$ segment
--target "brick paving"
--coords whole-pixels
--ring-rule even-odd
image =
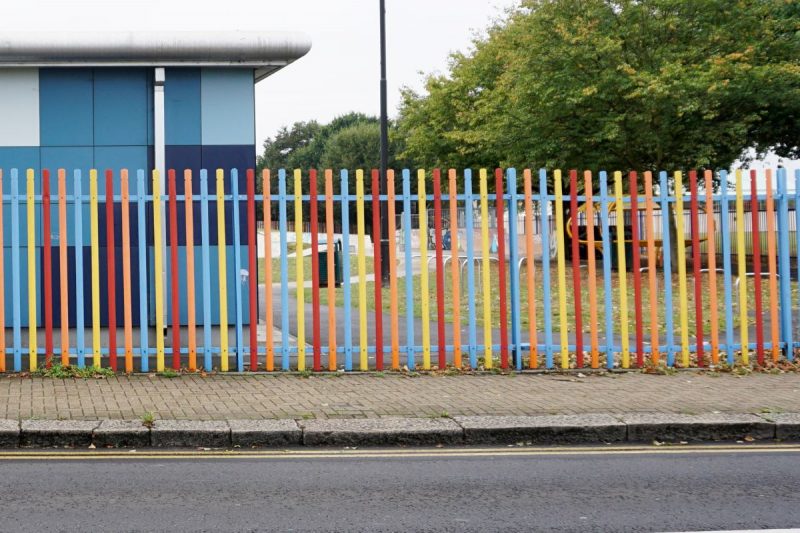
[[[138,419],[149,410],[161,419],[191,419],[198,420],[253,419],[367,418],[401,416],[433,417],[447,415],[515,415],[650,412],[697,414],[717,411],[735,413],[800,412],[800,374],[734,376],[726,374],[686,373],[668,376],[645,375],[636,373],[589,375],[474,375],[452,376],[353,375],[339,376],[322,375],[305,378],[297,375],[186,375],[172,379],[154,375],[137,375],[85,380],[67,380],[10,376],[0,378],[0,419]]]

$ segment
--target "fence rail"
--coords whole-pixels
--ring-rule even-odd
[[[182,181],[170,170],[164,183],[158,172],[107,172],[101,181],[95,169],[86,174],[57,170],[54,192],[49,171],[21,173],[13,168],[4,176],[0,170],[0,248],[0,323],[10,327],[11,343],[0,334],[0,371],[35,370],[39,365],[66,364],[105,366],[127,372],[186,368],[212,370],[357,370],[457,368],[630,368],[656,363],[682,367],[791,360],[798,346],[797,279],[792,279],[798,239],[794,207],[800,199],[800,170],[795,175],[795,191],[788,193],[786,170],[765,171],[766,190],[756,192],[756,172],[750,172],[751,194],[744,196],[745,173],[719,173],[720,193],[712,193],[713,173],[631,174],[538,172],[497,169],[492,178],[487,171],[417,171],[388,172],[386,194],[380,194],[378,172],[354,174],[342,170],[336,195],[332,170],[308,172],[308,190],[303,190],[303,173],[262,173],[263,194],[256,194],[256,173],[216,170],[210,193],[208,171],[184,172]],[[383,280],[380,242],[381,218],[388,219],[388,278]],[[345,257],[337,259],[330,243],[344,241]],[[271,224],[269,231],[256,221],[258,209]],[[294,218],[290,236],[289,207]]]

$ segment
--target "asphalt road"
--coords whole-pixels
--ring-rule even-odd
[[[797,490],[800,484],[800,449],[751,453],[703,448],[674,453],[653,449],[635,453],[599,451],[558,452],[499,449],[484,452],[459,450],[399,451],[301,452],[293,457],[276,454],[235,458],[189,457],[127,458],[135,454],[108,459],[0,460],[0,528],[4,531],[241,531],[271,530],[292,531],[550,531],[678,531],[791,527],[800,525],[800,508]]]

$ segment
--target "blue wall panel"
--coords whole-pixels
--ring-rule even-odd
[[[248,69],[204,68],[202,72],[201,98],[202,130],[202,145],[255,145],[255,137],[254,70]]]
[[[166,70],[165,94],[166,145],[198,145],[202,144],[201,133],[201,78],[200,69],[188,68],[176,68]]]
[[[147,118],[148,96],[146,69],[109,68],[94,70],[94,146],[107,146],[146,145],[148,141],[148,122]]]
[[[93,149],[89,147],[46,147],[41,150],[43,168],[49,169],[51,173],[51,193],[55,196],[58,192],[57,170],[63,167],[66,171],[66,184],[67,194],[74,194],[74,173],[76,169],[81,171],[82,183],[82,194],[89,196],[89,171],[93,166]],[[67,209],[68,245],[72,246],[75,242],[74,228],[75,208],[73,202],[68,202]],[[60,229],[57,200],[53,198],[51,210],[51,227],[54,244],[59,241],[54,237],[59,235]],[[83,202],[82,210],[84,222],[82,226],[83,242],[89,242],[90,236],[90,229],[89,220],[90,212],[87,199]]]
[[[119,195],[121,191],[121,177],[120,172],[123,168],[128,170],[129,178],[129,194],[135,194],[136,188],[136,177],[139,169],[148,169],[148,149],[144,146],[116,146],[114,147],[95,147],[94,152],[94,160],[98,173],[98,190],[100,195],[105,196],[105,173],[108,168],[113,171],[114,194]],[[101,242],[106,242],[106,223],[105,204],[101,199],[98,211],[99,215],[99,234]],[[119,201],[116,201],[114,209],[115,225],[115,239],[118,247],[121,242],[121,207]],[[134,209],[130,209],[131,239],[132,244],[138,242],[138,212]]]
[[[28,305],[29,300],[28,285],[28,262],[27,247],[25,239],[21,235],[20,244],[20,316],[22,328],[29,326]],[[13,323],[13,318],[12,265],[11,261],[12,255],[10,246],[5,246],[3,250],[4,268],[4,282],[5,286],[4,297],[6,327],[11,327]],[[41,249],[36,249],[37,283],[37,324],[42,325],[42,270],[38,267],[41,262]],[[6,338],[7,345],[11,342],[10,331]],[[27,345],[27,332],[23,332],[23,337]],[[7,232],[6,237],[10,239]]]
[[[117,246],[115,255],[116,289],[117,301],[116,312],[118,331],[118,346],[121,346],[121,338],[124,321],[122,271],[122,249]],[[86,269],[84,276],[84,322],[88,332],[91,328],[92,320],[91,300],[92,294],[90,267],[91,263],[91,249],[88,245],[83,247],[84,265]],[[101,325],[105,327],[108,323],[107,256],[107,247],[99,247],[100,261],[100,299]],[[74,246],[70,246],[67,251],[68,262],[69,325],[74,328],[76,323],[75,280],[75,256],[76,250]],[[131,247],[132,322],[135,326],[139,326],[139,300],[138,285],[139,281],[138,258],[138,247]],[[55,249],[52,257],[53,293],[53,313],[54,327],[58,327],[61,321],[60,274],[60,261],[58,253]]]
[[[19,193],[23,196],[20,200],[19,217],[21,229],[21,243],[27,243],[27,216],[24,195],[27,189],[26,178],[27,168],[33,168],[36,174],[35,189],[39,194],[41,190],[40,169],[40,149],[36,147],[0,147],[0,169],[3,169],[3,195],[9,195],[11,190],[11,169],[15,168],[19,171],[18,186]],[[4,247],[10,247],[11,210],[9,203],[5,203],[3,211],[4,237]],[[36,212],[36,243],[40,245],[42,240],[41,223],[41,214]]]
[[[92,69],[76,68],[60,68],[52,69],[42,68],[40,72],[40,134],[42,146],[92,146],[94,142],[93,130],[94,126],[93,97],[94,89]]]
[[[233,325],[235,318],[235,284],[243,282],[241,275],[234,268],[234,246],[226,246],[228,313],[229,324]],[[219,324],[219,287],[218,246],[211,246],[210,251],[211,310],[212,324]],[[202,324],[204,319],[202,286],[203,282],[202,265],[199,260],[201,252],[199,242],[195,244],[195,287],[196,321],[198,325]],[[186,325],[188,319],[186,303],[187,288],[185,276],[181,276],[179,283],[179,290],[181,306],[180,313],[180,320],[182,325]],[[167,284],[165,288],[168,303],[165,312],[165,316],[168,324],[172,324],[171,311],[171,276],[169,276],[169,260],[167,260]],[[244,324],[249,322],[249,306],[247,302],[248,287],[244,286],[243,291],[244,298],[243,309]],[[185,272],[186,266],[186,247],[179,247],[179,272]],[[239,252],[243,268],[246,268],[248,257],[247,247],[240,247]],[[152,254],[150,260],[150,270],[154,268]],[[153,296],[151,292],[150,302],[153,303]]]

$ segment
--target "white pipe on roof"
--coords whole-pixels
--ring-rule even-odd
[[[256,78],[261,79],[305,55],[311,48],[311,41],[305,34],[292,32],[218,31],[204,32],[196,31],[78,32],[63,31],[49,32],[26,32],[0,31],[0,67],[91,66],[237,66],[257,69]]]

